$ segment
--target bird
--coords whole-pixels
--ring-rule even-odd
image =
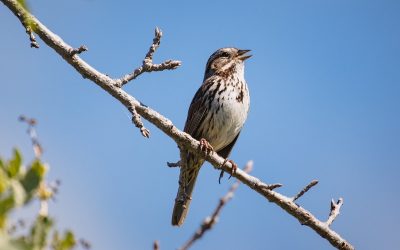
[[[224,164],[228,161],[232,163],[233,171],[238,167],[233,161],[227,159],[238,138],[247,117],[250,105],[250,99],[248,87],[244,77],[244,61],[253,56],[248,54],[249,50],[228,47],[218,49],[209,58],[206,65],[203,82],[195,94],[189,108],[186,121],[184,128],[184,132],[188,133],[195,139],[200,141],[200,150],[208,154],[213,151],[226,159]],[[186,150],[181,150],[180,163],[179,186],[172,214],[172,225],[179,226],[183,224],[189,209],[193,191],[199,171],[204,162],[204,159]],[[220,177],[222,177],[222,171]]]

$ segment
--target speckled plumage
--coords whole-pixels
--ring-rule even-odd
[[[250,100],[248,88],[244,76],[244,61],[251,56],[245,54],[249,51],[232,48],[221,48],[211,55],[207,63],[203,83],[195,95],[192,101],[189,109],[184,131],[197,140],[204,139],[208,141],[216,152],[223,157],[227,158],[240,133],[246,119],[249,108]],[[181,153],[181,167],[179,181],[179,188],[174,207],[172,218],[172,225],[182,225],[187,214],[191,199],[191,196],[199,170],[204,160],[188,152]]]

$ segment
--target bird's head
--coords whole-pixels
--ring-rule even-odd
[[[243,62],[252,56],[247,54],[250,50],[243,50],[235,48],[221,48],[212,54],[208,60],[206,67],[205,73],[204,80],[215,74],[228,77],[231,74],[238,73],[243,73],[244,64]]]

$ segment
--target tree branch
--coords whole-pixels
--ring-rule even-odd
[[[34,32],[49,46],[52,48],[61,56],[85,78],[89,79],[106,91],[127,108],[134,107],[137,113],[157,127],[176,142],[180,148],[186,149],[210,162],[214,167],[218,169],[222,168],[226,173],[231,173],[232,164],[228,162],[221,167],[225,159],[221,157],[214,152],[208,155],[198,150],[200,145],[198,141],[194,139],[189,135],[176,128],[171,121],[152,109],[142,104],[136,99],[123,90],[120,86],[124,85],[124,80],[119,79],[115,80],[104,74],[98,71],[80,58],[78,54],[70,55],[73,48],[44,26],[41,22],[28,12],[15,0],[0,0],[10,9],[26,28],[24,24],[24,20],[29,20]],[[249,187],[263,196],[269,201],[274,203],[296,218],[301,224],[310,227],[322,237],[326,239],[334,246],[339,249],[354,249],[354,247],[337,233],[331,229],[326,223],[319,220],[312,215],[309,211],[294,203],[292,199],[265,187],[269,186],[258,179],[238,169],[233,176]],[[131,80],[140,75],[133,72],[130,76],[123,79]],[[155,66],[153,71],[162,70],[164,66]],[[154,53],[152,47],[147,55]],[[155,43],[154,52],[158,44]],[[148,58],[152,61],[152,56]]]
[[[313,180],[305,187],[296,195],[292,198],[292,200],[293,202],[300,198],[302,196],[307,192],[314,186],[318,184],[318,180]]]
[[[143,61],[143,64],[132,72],[119,79],[115,79],[115,86],[121,87],[130,81],[136,79],[140,75],[145,72],[161,71],[166,70],[171,70],[175,69],[181,65],[181,61],[172,60],[168,60],[160,64],[153,64],[153,56],[160,44],[162,35],[162,31],[156,26],[155,32],[155,36],[153,42],[148,51]]]
[[[343,198],[339,198],[337,202],[335,202],[332,198],[331,203],[331,210],[327,221],[326,222],[326,223],[329,227],[340,213],[340,209],[343,204]]]
[[[35,128],[35,127],[37,123],[36,119],[30,118],[25,117],[27,116],[21,115],[20,114],[19,121],[26,123],[28,126],[27,132],[31,140],[32,145],[34,152],[34,154],[37,159],[41,158],[41,156],[43,153],[43,149],[40,143],[39,142]]]
[[[138,128],[139,128],[141,133],[144,137],[149,138],[150,134],[150,131],[146,128],[144,126],[141,120],[141,118],[139,114],[137,112],[134,106],[130,107],[127,109],[131,112],[132,116],[132,120],[131,118],[133,124]]]

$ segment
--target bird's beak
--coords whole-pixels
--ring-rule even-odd
[[[250,50],[238,50],[237,57],[239,59],[243,61],[244,61],[252,56],[253,55],[246,55],[246,53],[252,51]]]

